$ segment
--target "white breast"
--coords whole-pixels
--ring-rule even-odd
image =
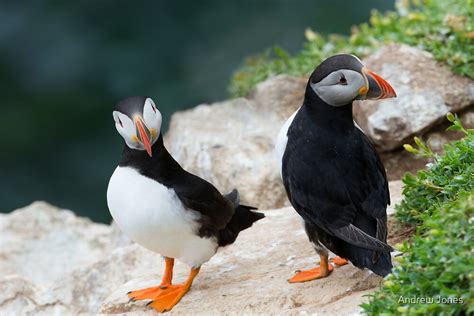
[[[284,124],[281,128],[278,134],[275,147],[275,153],[276,153],[279,164],[280,175],[282,175],[282,161],[288,140],[287,133],[290,126],[299,110],[299,109],[294,112]]]
[[[196,235],[199,224],[195,221],[200,217],[199,213],[186,209],[173,190],[168,188],[153,180],[142,175],[136,170],[130,167],[117,167],[110,180],[107,195],[108,206],[112,216],[122,231],[134,241],[147,248],[164,256],[178,259],[191,266],[196,267],[209,260],[216,252],[217,244],[214,238],[201,238]]]

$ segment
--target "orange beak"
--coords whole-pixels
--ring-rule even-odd
[[[146,150],[149,156],[152,157],[151,143],[151,139],[152,137],[151,133],[144,123],[142,118],[139,116],[135,116],[134,120],[136,126],[138,138],[145,147]]]
[[[393,98],[397,96],[395,91],[392,87],[387,81],[377,74],[369,70],[363,69],[363,73],[364,73],[367,79],[368,83],[368,89],[366,89],[366,99],[378,99]]]

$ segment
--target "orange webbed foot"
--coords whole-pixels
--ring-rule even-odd
[[[177,287],[174,285],[159,285],[161,286],[156,286],[139,290],[133,291],[128,292],[127,294],[131,301],[150,299],[155,299],[168,293]]]
[[[309,270],[299,271],[287,282],[292,283],[304,282],[322,278],[326,277],[333,271],[334,267],[328,263],[328,255],[320,255],[320,266]]]
[[[166,274],[161,285],[140,290],[128,292],[127,294],[131,301],[147,299],[152,299],[147,305],[153,308],[157,311],[161,313],[171,310],[189,290],[195,277],[196,277],[199,271],[199,268],[192,268],[188,278],[184,284],[174,285],[171,284],[171,274]]]
[[[292,278],[287,281],[290,283],[296,283],[309,281],[326,277],[332,272],[334,268],[333,269],[332,265],[328,265],[326,269],[320,266],[317,267],[309,270],[298,271]]]
[[[136,300],[151,299],[157,295],[159,294],[160,288],[159,286],[154,286],[156,287],[152,287],[128,292],[127,295],[131,300],[132,301]]]
[[[338,256],[337,256],[331,260],[331,262],[338,266],[342,266],[348,264],[348,260],[345,259]]]
[[[188,291],[190,289],[184,285],[172,285],[167,291],[156,297],[149,303],[146,305],[153,308],[157,311],[161,313],[171,310],[181,299]]]

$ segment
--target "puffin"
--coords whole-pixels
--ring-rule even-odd
[[[328,261],[329,250],[338,256],[332,262],[338,266],[350,263],[361,269],[366,268],[381,276],[387,275],[392,270],[391,255],[392,247],[387,244],[387,216],[386,209],[390,202],[388,183],[385,169],[372,143],[353,119],[353,101],[358,100],[381,99],[396,97],[396,93],[389,83],[380,76],[364,67],[360,59],[353,55],[339,54],[327,58],[313,71],[307,83],[302,106],[291,116],[281,128],[276,141],[276,151],[280,164],[280,171],[286,193],[291,204],[302,219],[306,233],[313,247],[320,258],[319,266],[308,270],[299,271],[287,281],[291,283],[303,282],[327,277],[335,267]]]
[[[136,96],[127,98],[116,105],[113,114],[116,129],[125,141],[120,162],[110,178],[107,191],[107,204],[113,218],[122,232],[138,244],[164,257],[165,267],[161,285],[126,293],[131,301],[140,300],[151,300],[147,304],[159,312],[165,312],[171,310],[189,290],[203,263],[207,262],[219,248],[232,244],[240,232],[265,216],[261,213],[255,212],[256,208],[239,203],[239,192],[235,189],[228,194],[223,195],[209,182],[183,169],[165,148],[161,132],[162,116],[151,97]],[[189,276],[183,284],[173,284],[173,268],[175,258],[191,267]]]

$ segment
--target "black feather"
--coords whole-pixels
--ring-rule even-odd
[[[236,239],[238,235],[241,231],[251,227],[253,223],[265,217],[266,216],[262,213],[252,211],[256,209],[256,208],[243,205],[238,205],[232,218],[225,228],[225,229],[219,231],[217,238],[219,246],[225,246],[233,243]]]

